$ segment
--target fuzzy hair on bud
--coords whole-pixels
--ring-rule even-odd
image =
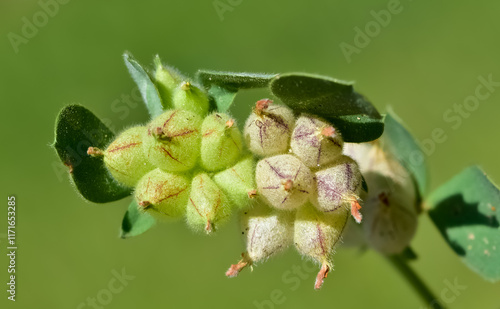
[[[263,261],[274,255],[283,251],[293,243],[293,234],[294,232],[293,225],[295,214],[292,212],[285,212],[270,209],[268,206],[261,202],[256,202],[254,206],[243,213],[241,222],[242,228],[242,234],[246,241],[246,252],[242,254],[243,258],[238,264],[233,264],[225,274],[229,277],[235,277],[243,268],[256,262]]]
[[[349,217],[349,213],[345,208],[328,215],[318,211],[313,205],[308,204],[298,210],[296,216],[294,227],[294,242],[297,249],[300,253],[314,260],[322,265],[317,277],[315,284],[315,289],[319,289],[322,285],[329,271],[333,269],[332,257],[336,245],[340,239]]]
[[[155,67],[154,80],[155,78],[155,84],[161,97],[164,106],[172,107],[172,98],[174,90],[179,87],[183,79],[185,79],[180,72],[173,68],[163,65],[158,55],[156,55],[154,59]]]
[[[252,156],[248,156],[240,161],[235,165],[214,175],[213,179],[215,182],[223,191],[235,207],[242,208],[247,206],[254,197],[254,191],[256,190],[255,177],[255,163]]]
[[[250,151],[259,156],[269,156],[287,152],[289,147],[289,143],[294,121],[294,116],[292,110],[283,105],[273,104],[271,100],[266,99],[258,101],[252,113],[248,118],[245,124],[244,135],[246,143]]]
[[[88,150],[88,155],[99,156],[104,156],[104,161],[105,165],[113,177],[119,182],[127,186],[131,187],[135,186],[139,179],[155,167],[151,164],[150,164],[143,152],[143,136],[146,128],[142,126],[138,126],[127,129],[122,133],[109,145],[105,151],[102,151],[94,147],[90,147]]]
[[[307,167],[316,168],[330,163],[336,160],[342,153],[343,141],[340,135],[332,125],[321,119],[314,116],[303,114],[297,120],[292,134],[290,146],[294,154],[298,156]]]
[[[134,194],[140,209],[158,218],[164,219],[177,218],[184,216],[189,195],[189,181],[186,177],[179,175],[165,172],[157,168],[144,176],[138,183]]]
[[[359,211],[360,207],[359,202],[359,195],[362,189],[362,175],[356,162],[348,156],[340,156],[332,165],[315,173],[317,195],[315,199],[312,199],[313,204],[322,212],[330,214],[335,212],[340,209],[351,209],[355,218],[358,223],[362,220]]]
[[[184,81],[173,91],[173,102],[174,108],[179,109],[190,111],[200,116],[204,117],[208,113],[209,107],[209,99],[206,93],[199,87],[188,81]]]
[[[203,231],[208,234],[214,232],[218,226],[226,221],[230,214],[231,203],[224,193],[210,177],[206,173],[202,173],[195,176],[192,180],[191,191],[189,199],[187,203],[187,222],[190,227],[197,231]]]
[[[418,202],[415,182],[409,173],[396,158],[382,147],[380,141],[364,144],[346,144],[344,151],[357,158],[369,189],[367,193],[363,192],[361,196],[364,201],[363,212],[364,216],[362,228],[367,243],[382,254],[397,254],[402,252],[410,243],[414,236],[418,223]]]
[[[214,113],[207,116],[202,123],[201,131],[202,135],[201,150],[201,163],[205,170],[212,171],[217,171],[231,166],[239,158],[242,148],[242,141],[241,134],[234,121],[229,115],[220,113]]]
[[[418,222],[418,216],[415,205],[416,201],[415,192],[413,188],[405,187],[391,178],[386,177],[378,173],[374,173],[368,172],[365,176],[370,188],[369,192],[366,195],[365,199],[363,232],[369,244],[378,251],[385,254],[396,254],[400,253],[409,245],[415,234]]]
[[[262,195],[269,204],[277,209],[286,210],[292,210],[298,208],[308,201],[310,197],[314,192],[314,182],[313,175],[309,169],[299,159],[292,155],[284,154],[263,159],[258,162],[256,169],[256,181],[258,190],[258,194]]]
[[[199,151],[201,140],[201,135],[200,131],[202,119],[197,115],[191,112],[183,110],[168,110],[150,122],[145,133],[144,140],[144,147],[145,156],[156,166],[166,171],[173,172],[179,172],[186,171],[194,167],[199,156]]]

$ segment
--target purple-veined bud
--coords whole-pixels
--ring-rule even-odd
[[[297,120],[291,138],[291,148],[294,154],[298,156],[307,167],[316,168],[330,163],[336,160],[342,153],[343,141],[339,133],[332,125],[317,117],[305,114],[302,114]]]
[[[272,206],[278,209],[285,210],[292,210],[298,208],[308,201],[310,197],[314,194],[314,184],[313,175],[309,169],[297,157],[287,154],[265,158],[259,161],[256,168],[256,180],[258,193]]]
[[[242,229],[242,233],[246,242],[246,252],[242,254],[242,259],[237,264],[233,264],[226,273],[226,276],[231,277],[237,276],[241,270],[247,266],[252,266],[255,262],[264,261],[274,255],[283,251],[291,245],[293,241],[293,225],[295,214],[291,212],[280,211],[270,208],[262,202],[257,201],[252,208],[245,211],[242,215],[241,223]]]
[[[247,145],[250,151],[259,156],[268,156],[287,152],[289,148],[289,143],[294,121],[293,111],[284,105],[272,104],[272,100],[264,99],[257,102],[252,114],[248,118],[245,124],[244,135]]]
[[[321,288],[324,279],[327,275],[329,271],[333,270],[333,262],[332,258],[336,246],[340,240],[344,229],[349,218],[349,213],[347,209],[342,208],[335,212],[330,214],[326,214],[317,210],[314,206],[308,204],[297,211],[296,218],[294,225],[294,242],[298,251],[302,254],[321,264],[321,268],[317,276],[315,284],[315,289]]]

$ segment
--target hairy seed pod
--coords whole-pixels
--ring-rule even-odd
[[[383,254],[397,254],[402,252],[409,244],[414,236],[418,223],[418,201],[415,181],[410,174],[393,155],[383,148],[381,142],[373,142],[368,144],[347,144],[345,150],[357,158],[369,189],[367,193],[361,194],[364,201],[364,221],[363,228],[364,236],[368,244]]]
[[[183,176],[162,171],[163,170],[157,168],[147,174],[139,181],[135,190],[135,197],[140,208],[138,208],[156,217],[168,219],[169,218],[177,218],[181,217],[185,214],[189,193],[189,188],[190,184],[188,179]]]
[[[253,197],[256,195],[255,172],[255,164],[252,156],[248,156],[240,161],[235,165],[214,175],[213,179],[215,182],[223,191],[235,207],[242,208],[248,205]]]
[[[157,88],[163,102],[164,106],[172,107],[172,98],[174,90],[179,87],[183,79],[185,79],[180,72],[173,68],[163,65],[158,55],[156,55],[154,59],[155,67],[155,72],[154,76],[155,80],[155,84]]]
[[[136,126],[126,130],[117,137],[108,147],[105,151],[103,151],[95,147],[89,147],[87,153],[92,156],[103,156],[105,165],[113,177],[119,182],[130,187],[134,187],[141,177],[154,168],[154,167],[146,158],[143,151],[143,136],[146,128],[142,126]]]
[[[261,202],[257,202],[252,208],[243,213],[241,222],[242,228],[242,234],[246,241],[246,252],[242,254],[243,259],[236,264],[232,265],[226,273],[226,277],[236,277],[242,269],[247,266],[252,266],[255,262],[264,261],[276,254],[283,251],[291,245],[293,241],[293,234],[294,232],[293,225],[295,214],[292,212],[286,212],[273,210]]]
[[[174,108],[179,109],[187,110],[197,114],[198,115],[204,117],[208,113],[209,107],[209,100],[207,94],[200,89],[200,88],[188,81],[184,81],[174,90],[173,97],[173,102]]]
[[[301,206],[308,201],[314,190],[314,182],[312,173],[299,159],[292,155],[285,154],[266,158],[259,161],[256,168],[256,180],[258,192],[267,200],[270,205],[278,209],[287,210],[295,209]]]
[[[364,197],[365,202],[363,232],[369,244],[375,249],[384,254],[396,254],[400,253],[409,245],[415,234],[418,221],[418,216],[415,205],[416,200],[414,188],[405,187],[391,178],[375,173],[367,172],[365,176],[370,188],[369,192]]]
[[[317,210],[312,205],[308,204],[298,210],[296,215],[296,219],[294,225],[294,242],[297,249],[300,253],[314,260],[322,265],[315,282],[315,290],[320,288],[329,271],[333,269],[332,257],[336,245],[340,239],[349,217],[349,213],[345,208],[331,214],[327,215]]]
[[[348,156],[340,156],[332,165],[315,173],[317,192],[317,197],[312,199],[313,204],[322,212],[329,214],[335,212],[340,209],[350,209],[358,224],[361,220],[361,215],[358,210],[362,207],[359,204],[359,195],[362,189],[362,175],[356,162]]]
[[[227,220],[230,214],[230,209],[231,203],[224,193],[210,177],[207,174],[203,173],[195,176],[192,181],[191,192],[187,205],[187,223],[195,230],[200,231],[204,231],[208,234],[215,231],[219,224],[221,224]]]
[[[306,166],[313,168],[323,166],[332,162],[338,158],[342,153],[343,141],[340,135],[333,126],[325,121],[314,116],[303,114],[297,120],[292,134],[290,146],[294,154],[298,156]]]
[[[290,137],[294,121],[294,116],[292,110],[285,106],[274,104],[270,105],[273,101],[266,99],[257,102],[252,114],[248,118],[245,124],[244,134],[247,145],[250,151],[259,156],[268,156],[288,152]]]
[[[217,171],[228,167],[235,163],[240,155],[242,147],[242,143],[241,134],[234,121],[229,115],[220,113],[213,113],[205,118],[202,124],[201,131],[202,135],[201,150],[201,162],[204,169],[210,171]]]
[[[144,151],[147,158],[156,166],[166,171],[175,172],[187,171],[193,167],[198,159],[201,140],[201,136],[200,131],[202,119],[197,115],[191,112],[183,110],[169,110],[164,113],[153,120],[147,127],[144,139]]]

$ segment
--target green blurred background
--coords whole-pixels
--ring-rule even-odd
[[[0,307],[37,308],[87,308],[87,297],[100,296],[110,302],[102,308],[254,308],[275,296],[281,303],[263,308],[422,308],[423,304],[406,283],[381,256],[373,252],[360,255],[356,249],[338,249],[335,268],[321,291],[313,291],[315,272],[304,266],[302,259],[292,250],[230,280],[223,275],[229,264],[236,262],[243,248],[236,219],[212,238],[194,234],[182,223],[162,224],[135,239],[118,239],[119,228],[128,200],[102,205],[90,204],[79,197],[49,144],[53,141],[53,128],[57,113],[66,104],[79,102],[109,121],[115,130],[148,120],[147,112],[138,99],[129,108],[123,102],[113,103],[124,95],[131,95],[134,85],[123,63],[122,53],[129,49],[141,63],[152,64],[152,56],[158,52],[166,62],[191,75],[199,68],[236,71],[271,72],[305,71],[356,81],[358,90],[371,99],[382,113],[388,104],[403,118],[420,141],[430,138],[435,128],[442,128],[448,137],[428,156],[432,190],[470,164],[480,164],[495,181],[500,182],[498,134],[499,94],[494,92],[456,128],[442,118],[447,110],[474,93],[480,75],[500,81],[499,1],[401,1],[401,11],[348,62],[339,46],[343,42],[354,45],[355,27],[363,28],[374,19],[371,11],[386,10],[390,1],[309,1],[219,0],[216,4],[229,6],[230,10],[218,13],[212,1],[120,1],[72,0],[62,6],[33,37],[15,47],[10,42],[8,33],[22,34],[23,18],[31,19],[42,10],[37,1],[1,0],[0,5],[0,79],[2,155],[1,194],[5,206],[0,210],[0,283],[6,288],[8,261],[5,254],[6,197],[13,193],[17,196],[18,290],[16,303],[7,302],[7,292],[1,292]],[[445,290],[447,281],[466,286],[448,305],[452,308],[500,308],[499,284],[487,283],[466,267],[449,248],[427,217],[423,215],[413,246],[420,258],[413,265],[438,296]],[[122,271],[135,278],[109,300],[104,297],[114,271]],[[239,94],[233,113],[240,117],[248,113],[250,104],[266,95],[258,90]],[[298,266],[304,271],[304,280],[290,272]]]

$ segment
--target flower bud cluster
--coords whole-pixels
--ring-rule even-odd
[[[256,262],[264,260],[293,244],[300,253],[322,264],[316,281],[315,288],[320,288],[328,272],[333,268],[332,255],[351,213],[358,224],[361,220],[360,206],[363,177],[356,162],[348,156],[343,155],[343,141],[340,134],[333,125],[318,117],[302,113],[296,120],[292,111],[284,105],[274,104],[271,100],[265,99],[258,102],[245,124],[244,138],[248,148],[261,160],[256,164],[255,177],[258,203],[250,210],[244,212],[242,223],[242,233],[246,239],[246,250],[241,261],[231,266],[226,275],[230,277],[236,276],[241,269]]]
[[[202,89],[183,79],[182,75],[157,63],[156,82],[163,101],[173,107],[150,121],[147,125],[130,128],[121,133],[104,151],[91,146],[88,150],[89,155],[102,157],[105,165],[116,181],[124,185],[135,189],[134,195],[140,211],[148,213],[159,219],[186,218],[187,224],[195,230],[211,233],[228,218],[232,208],[241,208],[246,206],[255,195],[256,187],[254,179],[255,164],[253,156],[244,154],[242,136],[234,120],[229,115],[221,113],[208,114],[209,104],[208,97]]]

